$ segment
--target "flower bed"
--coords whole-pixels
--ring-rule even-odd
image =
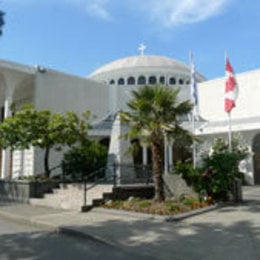
[[[192,210],[209,206],[211,203],[211,198],[208,198],[207,201],[203,202],[198,201],[191,198],[185,198],[181,201],[173,200],[167,200],[163,202],[155,202],[151,200],[136,198],[132,197],[124,201],[120,200],[112,201],[108,201],[102,205],[102,207],[112,209],[117,209],[137,212],[149,214],[168,215],[172,216],[178,214],[188,212]]]

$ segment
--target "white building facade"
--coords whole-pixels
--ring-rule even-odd
[[[105,143],[109,148],[110,157],[122,163],[133,163],[133,158],[125,153],[130,142],[119,137],[127,130],[127,126],[121,126],[115,114],[120,110],[127,110],[127,102],[131,97],[131,91],[145,85],[160,84],[174,88],[180,88],[180,100],[190,99],[190,67],[186,64],[167,57],[152,55],[141,55],[120,59],[103,66],[94,72],[87,78],[78,77],[39,66],[35,67],[26,66],[6,61],[0,61],[0,107],[2,107],[2,119],[10,115],[10,104],[15,103],[18,107],[24,103],[33,103],[36,109],[49,109],[54,112],[62,113],[68,111],[74,111],[80,114],[88,109],[96,118],[92,128],[88,133],[94,138]],[[260,69],[235,75],[240,89],[236,107],[232,111],[232,130],[239,135],[240,141],[250,149],[252,155],[241,165],[249,184],[260,184],[260,103],[258,99],[260,95]],[[201,73],[196,73],[196,79],[198,83],[199,103],[200,116],[207,121],[200,123],[196,130],[196,134],[205,140],[203,145],[209,148],[216,137],[221,136],[227,139],[228,127],[227,116],[224,111],[224,85],[225,79],[221,78],[207,81]],[[3,150],[1,154],[1,179],[10,176],[14,178],[21,176],[39,174],[43,172],[42,157],[43,155],[41,151],[32,148],[26,151],[15,151],[11,159],[9,150]],[[53,153],[51,155],[51,167],[59,164],[63,154]],[[147,164],[148,148],[145,144],[141,144],[142,148],[142,164]],[[169,142],[169,162],[172,167],[172,144]]]

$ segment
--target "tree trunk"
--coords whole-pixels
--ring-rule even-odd
[[[13,163],[13,149],[11,149],[8,151],[9,155],[8,168],[8,178],[11,179],[12,179],[12,175]]]
[[[162,178],[163,167],[162,148],[162,144],[163,142],[160,137],[159,139],[158,136],[152,143],[152,152],[153,166],[153,170],[155,190],[155,195],[154,200],[159,202],[164,201],[165,198],[164,193],[163,176]]]
[[[49,163],[49,156],[50,150],[51,149],[47,148],[45,149],[44,162],[45,177],[49,178],[50,174]]]

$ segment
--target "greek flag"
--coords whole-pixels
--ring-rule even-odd
[[[196,117],[198,117],[199,114],[198,109],[198,94],[197,90],[196,75],[195,67],[193,58],[193,54],[194,53],[190,52],[190,56],[191,70],[191,78],[190,82],[191,94],[191,101],[194,106],[193,111],[193,115]]]

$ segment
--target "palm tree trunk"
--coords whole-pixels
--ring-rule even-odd
[[[165,198],[164,193],[163,176],[162,178],[163,167],[162,148],[162,140],[158,139],[158,136],[152,143],[152,152],[153,166],[153,170],[155,190],[155,195],[154,200],[159,202],[164,201]]]

